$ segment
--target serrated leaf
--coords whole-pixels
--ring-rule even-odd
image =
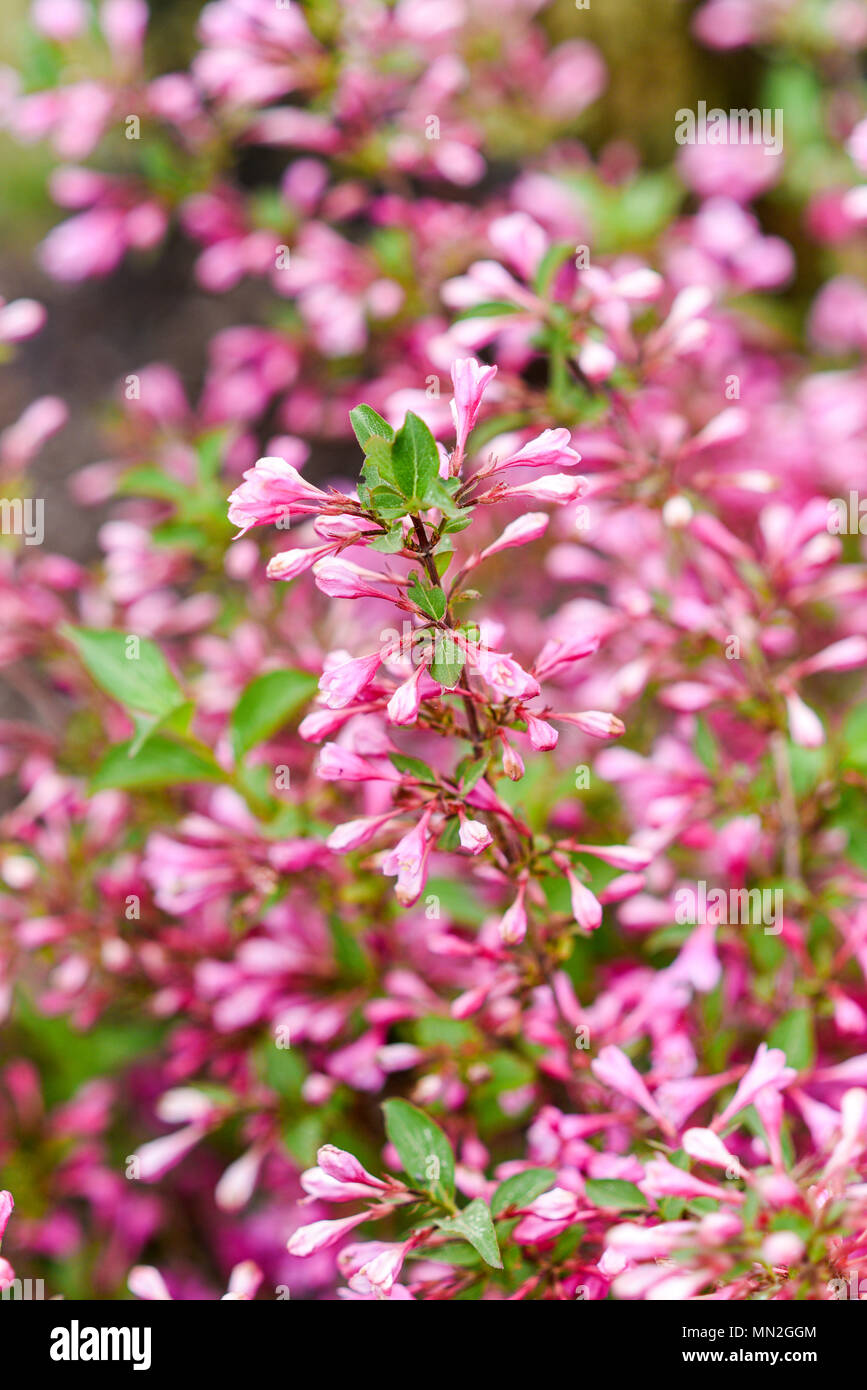
[[[449,640],[443,641],[437,640],[434,649],[434,659],[428,669],[432,679],[436,681],[446,689],[451,690],[456,688],[461,678],[465,662],[465,654],[456,642]]]
[[[360,404],[349,411],[349,418],[354,432],[359,443],[363,448],[372,435],[388,441],[394,440],[394,429],[373,408],[366,404]]]
[[[403,529],[399,524],[391,527],[385,535],[379,536],[368,544],[370,548],[386,554],[394,554],[401,550],[404,546],[405,541]]]
[[[109,788],[134,790],[206,782],[218,782],[226,780],[224,773],[217,763],[195,749],[173,741],[162,735],[154,735],[134,756],[130,756],[133,740],[116,745],[109,749],[99,764],[91,780],[89,788],[91,794]]]
[[[100,688],[129,709],[161,718],[184,702],[184,695],[159,647],[149,639],[110,630],[100,630],[65,626],[61,631],[75,647],[86,669]]]
[[[230,731],[234,757],[238,760],[253,747],[270,737],[308,702],[317,688],[317,677],[303,671],[290,669],[268,672],[252,681],[243,692],[231,716]]]
[[[442,620],[446,610],[447,603],[445,594],[442,589],[430,587],[426,588],[416,582],[408,589],[408,597],[419,606],[426,615],[438,621]]]
[[[480,1197],[470,1202],[457,1216],[437,1221],[438,1228],[447,1234],[462,1236],[479,1253],[488,1265],[499,1269],[503,1266],[491,1213],[487,1205]]]
[[[628,1181],[615,1179],[587,1179],[585,1183],[585,1194],[589,1202],[596,1207],[614,1210],[622,1210],[643,1209],[648,1207],[648,1201],[636,1185]]]
[[[438,476],[440,460],[435,440],[430,430],[423,420],[412,412],[408,412],[403,425],[395,437],[392,449],[392,465],[396,484],[407,501],[416,506],[422,506],[429,487]]]
[[[491,1210],[495,1216],[509,1208],[523,1208],[557,1184],[557,1174],[555,1170],[544,1168],[532,1168],[516,1174],[505,1180],[497,1187],[491,1200]]]
[[[428,1193],[435,1201],[450,1203],[454,1194],[454,1157],[448,1139],[436,1123],[416,1107],[401,1099],[391,1099],[383,1104],[387,1135],[397,1152],[404,1171],[410,1180],[412,1186]]]

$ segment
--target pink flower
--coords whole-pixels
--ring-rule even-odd
[[[489,558],[505,549],[529,543],[541,537],[547,529],[550,519],[548,515],[543,513],[528,513],[508,524],[498,539],[481,551],[478,557],[480,561]]]
[[[381,653],[374,653],[368,656],[354,659],[329,667],[320,678],[319,687],[329,708],[340,709],[352,703],[361,693],[373,678],[382,662]]]
[[[539,683],[508,655],[484,649],[458,638],[466,654],[468,662],[494,691],[504,699],[523,697],[529,699],[539,693]]]
[[[403,837],[383,861],[383,873],[388,876],[397,876],[396,897],[405,906],[410,906],[421,895],[426,879],[426,865],[434,842],[428,838],[427,831],[428,824],[433,811],[426,811],[415,827]]]
[[[290,1254],[299,1257],[307,1257],[331,1246],[356,1227],[371,1218],[370,1212],[364,1211],[359,1214],[335,1220],[321,1220],[299,1228],[290,1237],[287,1243],[287,1249]]]
[[[393,812],[390,811],[382,815],[355,819],[337,827],[329,834],[326,843],[330,849],[341,852],[352,851],[369,842],[383,826],[393,819]]]
[[[468,435],[476,424],[484,392],[497,373],[497,366],[484,367],[474,358],[455,359],[450,370],[454,389],[454,395],[451,406],[456,432],[455,458],[458,466],[463,457]]]
[[[579,497],[586,488],[586,479],[580,476],[559,473],[548,475],[539,479],[503,488],[498,495],[502,500],[526,497],[560,506],[566,505]]]
[[[426,674],[426,666],[421,662],[413,672],[395,691],[389,700],[386,708],[388,717],[392,723],[403,726],[415,723],[421,703],[421,683]]]
[[[243,534],[253,526],[275,522],[284,518],[293,510],[297,513],[320,512],[328,500],[326,494],[305,480],[292,465],[281,458],[266,457],[258,460],[254,468],[244,472],[244,482],[231,495],[228,516],[229,521],[240,528],[239,535]]]
[[[818,748],[825,743],[825,732],[819,717],[795,692],[789,692],[785,697],[790,733],[793,743],[806,748]]]
[[[515,452],[502,461],[498,461],[494,471],[499,472],[516,467],[534,468],[575,466],[581,461],[581,455],[570,446],[571,435],[567,428],[545,429],[541,434],[523,445]]]
[[[461,824],[459,832],[460,845],[475,855],[479,853],[493,843],[493,838],[489,830],[482,822],[474,820],[464,820]]]
[[[520,717],[524,719],[527,724],[527,729],[532,747],[538,751],[549,751],[557,745],[559,737],[558,733],[551,724],[523,708],[519,710]]]
[[[550,716],[556,720],[574,724],[586,734],[598,738],[617,737],[625,732],[625,727],[622,721],[616,716],[607,712],[595,711],[582,711],[584,712],[567,714],[555,713]]]
[[[330,743],[323,746],[317,767],[318,775],[326,780],[338,780],[343,779],[353,781],[381,780],[392,782],[402,781],[400,774],[390,765],[376,766],[364,758],[336,744]]]
[[[701,1197],[707,1197],[733,1204],[741,1204],[744,1200],[743,1193],[731,1186],[727,1189],[698,1179],[664,1159],[653,1159],[646,1164],[644,1180],[638,1184],[642,1191],[655,1198],[674,1196],[690,1200]]]
[[[602,1083],[631,1100],[655,1119],[660,1128],[671,1134],[672,1127],[650,1094],[643,1079],[625,1053],[616,1045],[608,1045],[602,1048],[598,1056],[591,1064],[591,1071]]]
[[[347,1276],[350,1289],[360,1293],[373,1293],[381,1298],[389,1296],[395,1281],[399,1275],[408,1252],[412,1249],[415,1242],[411,1239],[402,1243],[390,1243],[374,1242],[366,1246],[352,1247],[353,1257],[349,1260],[345,1250],[340,1253],[339,1264],[342,1272]]]
[[[320,1168],[326,1173],[340,1183],[362,1183],[370,1187],[384,1189],[386,1184],[368,1172],[354,1155],[333,1145],[329,1144],[320,1147],[317,1153],[317,1161]]]
[[[570,890],[572,909],[577,924],[584,930],[594,930],[601,924],[603,913],[602,905],[590,889],[579,880],[571,869],[566,869],[566,876],[570,886]]]
[[[0,1190],[0,1239],[1,1241],[15,1204],[11,1193],[7,1190]]]
[[[335,544],[305,549],[291,549],[280,552],[269,560],[266,569],[267,578],[276,580],[291,581],[320,561],[335,553]]]
[[[712,1128],[716,1131],[723,1130],[733,1117],[752,1103],[759,1092],[766,1086],[771,1086],[778,1090],[783,1089],[798,1075],[795,1070],[787,1066],[785,1053],[780,1048],[769,1048],[765,1042],[759,1044],[754,1060],[738,1085],[734,1095],[723,1111],[713,1122]]]
[[[527,880],[525,876],[520,880],[516,898],[500,920],[499,927],[500,939],[508,945],[517,945],[521,943],[526,935],[527,925],[527,920],[524,902],[527,884]]]

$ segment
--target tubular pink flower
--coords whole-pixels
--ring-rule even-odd
[[[328,668],[320,678],[319,685],[329,709],[341,709],[354,702],[373,678],[382,663],[382,655],[378,652],[367,656],[349,660]]]
[[[432,809],[423,814],[417,825],[403,837],[383,861],[382,870],[386,876],[398,876],[395,891],[398,900],[405,906],[410,906],[421,895],[426,879],[427,862],[434,842],[427,835],[428,824],[433,813]]]
[[[499,935],[501,940],[508,945],[517,945],[521,943],[526,935],[527,925],[527,920],[524,902],[527,884],[526,877],[519,882],[517,895],[514,901],[504,914],[499,924]]]
[[[379,583],[393,582],[384,575],[378,575],[362,569],[342,558],[329,558],[316,562],[313,568],[316,585],[324,593],[330,597],[357,599],[366,597],[381,599],[388,597],[381,589],[374,587],[373,580]]]
[[[394,813],[390,811],[382,815],[355,819],[336,827],[327,838],[326,843],[330,849],[339,852],[347,852],[359,848],[373,839],[380,829],[394,818]]]
[[[374,1218],[375,1214],[365,1211],[349,1217],[332,1220],[323,1220],[301,1227],[292,1234],[287,1243],[287,1250],[293,1256],[305,1258],[331,1246],[359,1225]]]
[[[572,842],[570,848],[576,851],[588,854],[616,868],[629,871],[635,871],[647,868],[654,858],[652,851],[626,845],[617,845],[603,846]]]
[[[569,883],[572,909],[577,924],[584,930],[593,931],[601,924],[603,913],[602,905],[590,889],[579,880],[571,869],[566,869],[566,876]]]
[[[192,1123],[166,1136],[141,1145],[137,1151],[138,1169],[138,1176],[141,1181],[153,1182],[164,1176],[169,1170],[177,1165],[207,1134],[210,1125],[199,1123]]]
[[[795,692],[790,692],[784,696],[787,710],[790,734],[794,743],[804,748],[818,748],[825,743],[825,732],[819,717]]]
[[[602,1048],[598,1056],[591,1064],[591,1070],[598,1080],[618,1093],[625,1096],[649,1114],[665,1132],[672,1133],[672,1127],[650,1094],[643,1079],[625,1053],[616,1045],[608,1045]]]
[[[516,467],[534,468],[555,467],[575,467],[581,460],[581,455],[570,446],[571,434],[567,428],[545,429],[540,435],[524,444],[514,453],[496,464],[495,473]]]
[[[744,1172],[738,1160],[731,1154],[717,1134],[712,1130],[704,1128],[692,1128],[685,1131],[681,1140],[681,1144],[686,1153],[697,1161],[726,1170],[732,1168],[742,1177]]]
[[[279,553],[270,559],[266,568],[266,576],[273,580],[291,581],[320,561],[333,554],[339,543],[306,549],[290,549]]]
[[[599,711],[585,711],[576,713],[566,713],[551,712],[552,719],[573,724],[586,734],[593,737],[602,738],[618,737],[625,732],[625,725],[618,717],[610,713]]]
[[[484,367],[475,358],[455,359],[451,368],[451,376],[454,388],[454,396],[450,406],[456,430],[455,458],[458,464],[462,460],[468,436],[476,424],[484,392],[497,373],[497,366]]]
[[[420,663],[413,672],[395,691],[389,700],[386,709],[388,718],[392,723],[402,726],[410,725],[416,721],[421,703],[421,681],[428,671],[424,663]]]
[[[387,1184],[368,1172],[354,1155],[333,1145],[329,1144],[320,1147],[317,1153],[317,1162],[320,1169],[340,1183],[361,1183],[377,1189],[385,1189]]]
[[[334,743],[329,743],[322,746],[317,767],[318,775],[325,780],[374,781],[401,782],[401,776],[393,766],[384,764],[375,766],[365,758]]]
[[[558,731],[549,723],[523,708],[519,707],[518,714],[527,724],[527,730],[532,747],[538,751],[550,751],[557,745],[559,738]]]
[[[328,501],[327,495],[304,479],[295,467],[278,457],[265,457],[258,460],[254,468],[245,472],[244,481],[230,496],[228,518],[231,523],[239,527],[239,536],[244,534],[253,526],[277,522],[293,512],[301,514],[321,511]]]
[[[744,1200],[743,1194],[732,1186],[728,1190],[696,1178],[664,1159],[655,1159],[646,1164],[644,1179],[638,1185],[645,1194],[657,1198],[673,1196],[689,1200],[701,1197],[708,1197],[731,1204],[741,1204]]]
[[[520,484],[503,487],[498,494],[498,500],[529,497],[534,500],[562,506],[576,500],[585,490],[586,478],[561,473],[548,475],[538,479]]]
[[[481,551],[478,557],[479,561],[489,558],[506,549],[530,543],[541,537],[547,529],[551,518],[545,513],[526,513],[525,515],[508,524],[496,541]]]
[[[787,1066],[785,1053],[779,1048],[770,1048],[764,1042],[759,1045],[753,1061],[737,1087],[734,1095],[720,1115],[713,1120],[712,1129],[717,1132],[723,1130],[734,1116],[753,1102],[757,1094],[766,1086],[771,1086],[778,1090],[785,1089],[797,1076],[796,1070]]]

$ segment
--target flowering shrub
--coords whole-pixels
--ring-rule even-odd
[[[75,426],[76,401],[40,394],[0,435],[2,550],[0,893],[0,1237],[10,1216],[0,1286],[39,1277],[51,1296],[160,1299],[839,1299],[867,1259],[867,838],[865,832],[867,615],[867,290],[862,282],[867,201],[867,98],[857,59],[867,40],[862,6],[708,0],[682,21],[705,53],[760,44],[757,110],[671,111],[665,166],[645,169],[626,140],[579,141],[609,78],[583,6],[476,0],[213,0],[197,13],[189,66],[170,69],[143,0],[35,0],[20,66],[0,73],[0,115],[11,147],[38,145],[61,216],[37,246],[49,310],[23,294],[0,305],[4,362],[51,334],[52,286],[182,269],[220,308],[215,332],[196,329],[198,381],[167,361],[122,363],[106,390],[102,450],[69,483],[77,507],[99,509],[99,555],[88,562],[51,549],[58,496],[38,497],[42,450]]]

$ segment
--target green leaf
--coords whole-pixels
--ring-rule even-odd
[[[459,521],[467,515],[466,511],[457,506],[445,481],[438,474],[429,480],[422,503],[427,508],[436,506],[447,519],[451,522]],[[467,523],[472,518],[467,517]],[[462,529],[460,526],[453,529]],[[459,480],[450,480],[456,482]]]
[[[387,1135],[397,1151],[404,1171],[410,1180],[412,1186],[428,1193],[433,1199],[447,1204],[452,1201],[454,1193],[454,1159],[449,1142],[440,1127],[419,1109],[401,1099],[390,1099],[383,1104]]]
[[[812,1011],[808,1008],[800,1007],[792,1010],[779,1020],[772,1030],[767,1040],[770,1047],[780,1048],[785,1052],[788,1065],[799,1071],[805,1071],[812,1067],[815,1059],[815,1040]]]
[[[363,447],[372,435],[391,442],[395,437],[393,428],[371,407],[366,404],[359,404],[350,411],[349,418],[359,444]]]
[[[538,295],[544,297],[562,266],[573,256],[573,247],[568,243],[554,243],[547,250],[540,261],[533,279],[533,290]]]
[[[491,1210],[495,1216],[509,1208],[523,1208],[554,1186],[557,1181],[557,1174],[555,1170],[544,1168],[532,1168],[516,1174],[502,1182],[495,1191],[491,1200]]]
[[[219,471],[225,449],[229,436],[229,431],[225,428],[219,428],[208,432],[199,438],[196,445],[198,471],[201,481],[206,482],[216,477]]]
[[[369,543],[369,547],[382,553],[393,554],[401,550],[404,546],[405,541],[402,527],[398,524],[391,527],[385,535],[379,536]]]
[[[468,795],[485,774],[489,766],[490,758],[486,756],[476,760],[469,759],[460,767],[460,788],[463,795]]]
[[[243,692],[233,712],[230,723],[232,748],[236,760],[240,760],[246,752],[270,737],[307,703],[317,688],[316,677],[304,671],[290,669],[268,672],[252,681]]]
[[[438,621],[443,619],[446,609],[447,603],[445,594],[441,588],[425,588],[416,581],[408,590],[408,597],[419,606],[426,615]]]
[[[596,1207],[614,1210],[642,1209],[648,1206],[647,1200],[636,1185],[628,1181],[613,1179],[589,1180],[585,1180],[585,1194],[589,1202]]]
[[[226,781],[224,773],[217,763],[190,747],[173,741],[161,734],[149,738],[134,756],[130,756],[134,741],[128,741],[110,748],[99,764],[90,782],[90,794],[107,788],[132,789],[180,785],[201,782]]]
[[[521,311],[519,306],[508,301],[487,301],[464,309],[457,315],[455,321],[461,321],[467,319],[479,317],[497,317],[507,314],[513,314]]]
[[[186,701],[173,709],[166,715],[161,718],[148,715],[133,714],[132,718],[136,731],[130,747],[129,756],[134,757],[156,733],[163,730],[179,735],[183,738],[187,737],[195,707],[193,701]]]
[[[396,769],[400,772],[410,776],[415,777],[426,783],[436,782],[436,775],[430,767],[421,760],[410,756],[395,753],[389,755],[390,760]]]
[[[486,1203],[478,1197],[472,1201],[454,1217],[436,1221],[437,1226],[446,1233],[463,1237],[482,1257],[488,1265],[498,1269],[503,1267],[496,1235],[490,1211]]]
[[[90,675],[101,689],[128,708],[162,718],[185,701],[184,695],[159,647],[148,639],[109,630],[99,630],[66,626],[61,631],[73,643]]]
[[[395,481],[403,496],[414,506],[423,506],[429,487],[438,476],[440,460],[435,440],[428,426],[414,412],[408,412],[403,425],[395,437],[392,452],[392,461]]]
[[[429,668],[431,677],[447,690],[454,690],[459,683],[465,662],[464,652],[454,640],[444,636],[439,632],[434,647],[434,659]]]
[[[180,479],[168,474],[156,465],[150,464],[142,464],[126,471],[118,482],[117,491],[122,494],[148,497],[169,501],[183,501],[188,491],[187,485]]]

